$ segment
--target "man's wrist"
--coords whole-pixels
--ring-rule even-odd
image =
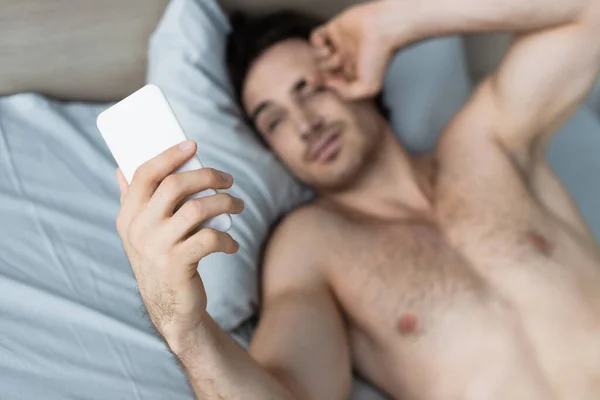
[[[212,336],[209,331],[209,327],[207,322],[210,317],[208,313],[204,312],[198,323],[193,326],[185,327],[187,328],[173,327],[166,327],[162,333],[164,338],[172,352],[182,361],[191,355],[201,350],[201,346],[210,346]]]
[[[410,10],[411,6],[414,2],[413,0],[381,0],[372,4],[375,9],[375,21],[373,29],[377,29],[381,34],[381,40],[384,46],[388,48],[392,53],[400,48],[410,42],[411,28],[411,14]]]

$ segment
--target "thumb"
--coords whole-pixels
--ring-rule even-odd
[[[117,168],[116,171],[117,180],[120,191],[120,203],[123,204],[123,202],[129,187],[129,185],[120,168]]]
[[[311,34],[310,38],[310,42],[316,51],[318,58],[326,58],[332,55],[332,51],[331,40],[327,30],[327,26],[321,26],[314,30]]]

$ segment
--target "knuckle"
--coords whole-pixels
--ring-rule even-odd
[[[168,192],[171,192],[180,190],[183,185],[183,179],[181,175],[179,174],[171,174],[164,179],[162,184]]]
[[[201,241],[205,249],[212,251],[220,247],[220,236],[218,232],[212,229],[205,228],[201,231],[202,235]]]
[[[197,220],[201,220],[205,218],[206,214],[206,209],[201,200],[203,199],[193,199],[188,201],[189,204],[190,202],[190,215],[192,219]]]
[[[216,170],[211,168],[206,168],[204,172],[205,172],[206,180],[209,185],[213,186],[217,184],[221,181],[221,177],[220,173]]]
[[[133,177],[134,180],[141,180],[145,179],[148,174],[148,171],[150,168],[149,160],[138,167],[135,171]]]
[[[310,38],[311,43],[319,45],[321,44],[320,41],[322,35],[319,31],[319,29],[312,31]]]
[[[235,204],[233,196],[227,193],[220,193],[216,196],[220,196],[219,202],[222,204],[224,208],[229,209],[233,208]]]
[[[145,183],[151,183],[156,181],[155,175],[156,175],[153,165],[151,161],[147,161],[135,170],[132,182],[135,180]]]
[[[195,222],[199,221],[203,219],[206,212],[204,206],[201,201],[203,199],[190,199],[185,202],[181,208],[180,212],[183,218],[187,221],[191,221]]]

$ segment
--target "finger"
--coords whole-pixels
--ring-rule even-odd
[[[124,204],[128,215],[133,218],[148,201],[160,183],[164,178],[182,165],[194,155],[196,151],[196,143],[191,140],[187,140],[166,150],[143,164],[136,170],[129,186],[127,200]]]
[[[184,199],[187,196],[209,189],[226,189],[231,187],[233,183],[233,178],[230,174],[210,168],[203,168],[201,169],[172,174],[168,176],[162,181],[154,194],[149,201],[146,209],[158,218],[162,218],[172,216],[176,209]]]
[[[352,101],[361,98],[363,95],[363,90],[360,85],[360,83],[354,82],[349,82],[344,79],[334,79],[329,81],[328,82],[328,86],[334,90],[343,98],[347,100]]]
[[[180,209],[170,218],[166,221],[165,228],[168,236],[172,239],[172,244],[184,240],[205,221],[222,214],[238,214],[242,212],[244,208],[244,203],[241,199],[235,198],[226,193],[217,193],[217,194],[200,198],[190,199],[184,202]]]
[[[345,56],[344,58],[343,67],[343,72],[347,81],[352,82],[356,80],[356,68],[354,60],[354,58],[349,56]]]
[[[128,189],[129,185],[127,182],[125,177],[120,168],[116,168],[116,175],[118,184],[120,191],[120,201],[121,205],[123,204],[125,196],[126,196]]]
[[[232,238],[229,234],[209,228],[203,228],[183,242],[177,245],[174,249],[180,259],[189,264],[193,264],[197,263],[203,258],[213,253],[221,252],[229,254],[233,254],[239,250],[239,243]]]
[[[325,75],[325,85],[329,88],[337,92],[340,97],[347,99],[351,93],[350,88],[353,83],[348,81],[343,71],[339,71],[339,72]]]
[[[344,91],[344,97],[349,100],[356,100],[373,97],[377,92],[371,84],[360,80],[356,80],[346,87]]]
[[[310,38],[310,42],[315,49],[318,58],[325,58],[330,56],[333,51],[333,47],[327,30],[327,26],[321,26],[313,31]]]
[[[336,72],[344,69],[344,61],[341,54],[335,53],[326,58],[321,59],[318,63],[319,68],[325,71],[330,72]]]
[[[326,86],[335,91],[344,99],[351,101],[372,96],[372,93],[377,93],[377,91],[360,79],[348,79],[345,72],[344,74],[336,74],[327,76],[325,80]]]

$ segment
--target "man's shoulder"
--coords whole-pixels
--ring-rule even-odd
[[[333,214],[330,210],[323,206],[321,202],[317,201],[313,201],[295,209],[284,217],[282,220],[281,225],[285,225],[296,228],[301,228],[304,230],[310,231],[319,230],[319,227],[322,226],[323,222],[332,218]]]
[[[265,250],[265,263],[270,263],[275,259],[281,264],[284,260],[286,264],[296,262],[318,264],[327,249],[325,235],[330,232],[333,219],[332,212],[321,206],[320,202],[311,202],[296,209],[281,219],[268,238]]]
[[[311,203],[298,208],[283,218],[273,231],[266,245],[262,268],[261,278],[263,294],[299,289],[304,290],[315,287],[325,282],[325,278],[323,261],[326,257],[327,247],[322,228],[328,213],[315,204]]]
[[[300,246],[314,245],[315,241],[319,240],[324,224],[331,219],[331,212],[324,208],[317,202],[311,202],[297,208],[282,218],[271,234],[269,242],[277,242],[284,244],[289,241],[294,242],[296,246]]]

